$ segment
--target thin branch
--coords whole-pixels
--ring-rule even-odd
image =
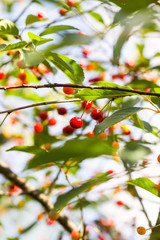
[[[154,96],[160,97],[160,93],[154,93],[141,91],[129,89],[124,88],[112,87],[99,86],[93,85],[85,85],[73,84],[67,83],[69,84],[59,83],[55,83],[51,84],[47,84],[31,85],[25,84],[14,86],[1,86],[0,89],[1,90],[17,89],[26,88],[32,88],[36,89],[43,88],[66,87],[70,87],[84,89],[94,89],[111,90],[123,92],[134,93],[139,95],[143,95]]]
[[[51,183],[48,189],[48,191],[46,195],[50,196],[48,195],[50,195],[55,184],[61,172],[61,169],[60,169],[57,174],[56,176]]]
[[[11,169],[7,167],[4,163],[0,162],[0,173],[4,175],[4,176],[15,184],[23,190],[26,195],[28,195],[34,199],[42,205],[47,212],[54,208],[53,204],[50,199],[50,198],[45,195],[35,188],[23,178],[15,174]],[[58,220],[57,220],[68,232],[72,232],[74,230],[78,231],[77,227],[68,217],[63,215],[64,214],[60,214]]]
[[[5,110],[0,112],[0,114],[8,113],[9,114],[13,112],[29,108],[33,108],[34,107],[46,105],[53,104],[63,103],[74,102],[83,101],[80,99],[70,99],[68,100],[55,101],[41,102],[37,103],[24,106],[16,108]]]

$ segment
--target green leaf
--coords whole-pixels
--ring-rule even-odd
[[[16,26],[12,21],[8,20],[0,20],[0,34],[7,34],[11,35],[18,36],[19,32],[18,28]]]
[[[126,166],[126,168],[128,163],[130,167],[132,165],[134,164],[138,161],[143,159],[146,156],[151,153],[151,151],[148,147],[144,146],[138,142],[128,142],[124,147],[124,149],[122,150],[120,155],[122,160]]]
[[[17,49],[21,49],[25,47],[28,43],[25,41],[21,41],[21,42],[9,44],[10,45],[5,45],[5,47],[4,48],[0,50],[1,52],[11,50]]]
[[[69,30],[79,30],[79,29],[69,25],[55,25],[57,26],[53,26],[49,27],[43,31],[40,35],[41,36],[42,36],[55,33],[57,32]]]
[[[28,15],[25,22],[27,26],[28,25],[33,24],[33,23],[38,22],[46,21],[49,19],[43,18],[39,18],[36,16],[31,14],[29,15]]]
[[[137,113],[134,113],[131,117],[131,118],[134,122],[134,124],[135,126],[144,130],[144,126],[143,123],[139,118]]]
[[[99,185],[111,179],[110,178],[107,173],[102,173],[91,179],[85,182],[85,183],[78,187],[73,187],[75,188],[71,190],[66,193],[63,194],[59,196],[54,206],[53,212],[58,212],[62,210],[72,199],[76,197],[83,192],[88,191],[94,186]]]
[[[142,108],[136,107],[128,107],[130,108],[125,108],[117,111],[115,112],[110,116],[102,121],[100,124],[96,125],[95,129],[95,133],[98,134],[103,133],[105,129],[110,127],[115,124],[127,118],[133,114],[141,110],[142,110]]]
[[[37,167],[38,166],[48,163],[58,163],[70,160],[72,159],[73,161],[78,162],[88,158],[94,158],[98,157],[102,155],[111,155],[113,154],[113,150],[110,146],[110,144],[105,141],[101,140],[98,140],[98,145],[97,142],[97,138],[90,138],[80,139],[74,138],[76,139],[67,140],[69,141],[65,142],[63,146],[55,147],[48,152],[47,152],[43,154],[37,155],[30,160],[27,167],[28,169]]]
[[[43,62],[44,58],[40,53],[34,50],[26,51],[27,50],[22,50],[22,54],[24,59],[25,66],[26,68],[37,65],[42,62]]]
[[[83,70],[79,64],[74,61],[74,60],[62,55],[54,53],[52,53],[46,58],[50,61],[66,75],[70,80],[73,84],[80,84],[82,83],[84,79],[84,75]]]
[[[31,32],[28,32],[28,35],[30,39],[36,47],[37,46],[38,46],[53,40],[53,39],[50,38],[50,39],[43,38],[36,35]]]
[[[17,151],[33,154],[38,154],[43,153],[46,151],[41,148],[36,146],[16,146],[7,150],[8,151]]]
[[[153,130],[151,125],[147,122],[146,121],[142,121],[145,131],[146,129],[148,132],[152,132],[152,130]]]
[[[103,89],[89,89],[85,88],[87,89],[80,90],[75,96],[84,100],[94,100],[98,99],[107,98],[121,97],[131,95],[136,95],[133,93],[122,91],[113,90]],[[125,88],[127,90],[132,90],[132,89],[128,87],[124,87],[114,83],[101,81],[94,84],[92,85],[94,86],[98,86],[114,88]]]
[[[142,178],[132,179],[128,180],[127,183],[131,185],[132,185],[142,188],[155,195],[159,197],[159,192],[157,188],[156,190],[156,184],[149,179],[144,177],[140,177]]]
[[[93,18],[99,22],[102,22],[100,23],[105,24],[101,15],[95,12],[91,12],[93,11],[89,12],[89,13]]]
[[[154,82],[143,79],[134,79],[129,85],[130,87],[140,89],[154,88],[158,87]]]

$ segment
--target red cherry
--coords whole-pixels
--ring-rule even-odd
[[[113,174],[115,172],[113,170],[109,170],[108,169],[107,174]]]
[[[59,13],[61,16],[66,16],[67,14],[65,9],[61,9],[60,8]]]
[[[83,120],[79,117],[73,117],[70,121],[70,126],[73,128],[77,129],[82,127],[83,125]]]
[[[59,115],[65,115],[67,112],[66,108],[60,107],[62,108],[58,108],[57,110]]]
[[[120,206],[124,206],[124,204],[121,200],[117,200],[119,201],[116,201],[116,204]]]
[[[49,125],[54,126],[56,123],[56,119],[54,118],[50,118],[48,122]]]
[[[32,73],[36,76],[38,80],[41,80],[42,78],[39,72],[36,68],[32,67],[34,68],[31,68]]]
[[[64,93],[69,95],[73,94],[74,89],[71,87],[63,87],[63,91]]]
[[[160,153],[157,158],[157,159],[160,164]]]
[[[22,73],[19,73],[18,77],[23,81],[25,81],[27,76],[25,72],[20,72]]]
[[[78,31],[78,34],[84,36],[86,35],[85,32],[81,31]]]
[[[63,128],[63,134],[65,135],[69,135],[71,134],[76,130],[74,129],[69,125]]]
[[[0,70],[0,80],[4,79],[5,77],[5,73],[4,72]]]
[[[78,231],[74,230],[71,232],[71,236],[73,240],[78,240],[80,237],[80,233]]]
[[[94,109],[93,109],[91,113],[91,117],[95,120],[98,120],[102,118],[103,116],[103,112],[100,110],[102,109],[96,108]]]
[[[17,186],[18,185],[12,184],[9,188],[9,193],[12,194],[18,194],[22,193],[22,189]]]
[[[92,52],[92,49],[89,47],[83,47],[82,50],[83,56],[86,57]]]
[[[44,18],[44,17],[43,13],[39,12],[37,14],[38,19],[39,18]]]
[[[102,80],[100,76],[93,78],[89,80],[90,83],[94,83],[99,81],[103,81]]]
[[[34,128],[35,132],[39,133],[43,131],[43,127],[42,123],[38,122],[36,122],[34,126]]]
[[[39,118],[40,116],[41,121],[45,121],[48,117],[48,115],[46,111],[43,111],[39,113]]]
[[[75,6],[76,4],[77,3],[73,0],[67,0],[67,3],[72,6]]]
[[[53,225],[56,221],[57,220],[52,220],[48,217],[46,220],[47,224],[49,225]]]
[[[94,101],[83,101],[82,104],[82,108],[88,110],[92,108],[93,102]]]

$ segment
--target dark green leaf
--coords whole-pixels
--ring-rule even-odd
[[[18,36],[19,32],[17,27],[16,26],[12,21],[8,20],[0,20],[0,34],[8,34],[16,36]]]

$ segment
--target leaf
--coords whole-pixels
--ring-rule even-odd
[[[137,113],[134,113],[131,117],[131,118],[134,122],[134,124],[135,126],[144,130],[144,126],[143,123],[139,118]]]
[[[80,84],[82,83],[84,79],[84,75],[83,70],[79,64],[74,61],[74,60],[62,55],[54,53],[52,53],[46,58],[50,61],[66,75],[70,80],[73,84]]]
[[[0,50],[1,52],[6,51],[17,49],[21,49],[25,47],[28,43],[25,41],[21,41],[21,42],[9,44],[10,45],[5,45],[5,47],[4,48]]]
[[[16,26],[12,21],[8,20],[0,20],[0,34],[7,34],[11,35],[18,36],[19,32],[18,28]]]
[[[116,90],[100,89],[86,89],[88,88],[81,90],[76,94],[74,95],[77,97],[86,100],[93,100],[93,101],[97,99],[108,98],[121,97],[131,95],[136,95],[134,94],[129,92],[121,91],[114,89]],[[125,88],[127,90],[132,89],[128,87],[123,87],[117,84],[109,82],[100,81],[92,85],[95,86],[109,87],[114,88]]]
[[[91,179],[85,182],[85,183],[78,187],[73,187],[75,188],[71,190],[66,193],[63,194],[59,196],[54,206],[53,212],[58,212],[62,210],[70,201],[71,200],[76,197],[81,193],[87,191],[89,191],[91,188],[92,187],[103,183],[111,179],[110,178],[107,173],[102,173]]]
[[[37,46],[38,46],[53,40],[53,39],[50,38],[50,39],[43,38],[36,35],[31,32],[28,32],[28,35],[30,39],[36,47]]]
[[[55,33],[57,32],[69,30],[79,30],[79,29],[69,25],[55,25],[57,26],[53,26],[49,27],[43,31],[40,35],[41,36],[42,36]]]
[[[26,68],[37,65],[42,62],[43,62],[44,58],[40,53],[34,50],[26,51],[27,50],[22,50],[22,54],[24,59],[25,66]]]
[[[27,167],[28,169],[37,167],[38,166],[48,163],[58,163],[66,161],[71,160],[79,162],[85,159],[98,157],[102,155],[111,155],[113,154],[113,150],[110,146],[110,144],[105,141],[101,140],[98,140],[98,145],[97,142],[97,138],[92,138],[78,139],[77,138],[66,141],[63,146],[55,147],[48,152],[41,154],[37,155],[31,159],[28,163]]]
[[[103,133],[105,129],[110,127],[115,124],[127,118],[133,114],[141,110],[142,110],[142,108],[136,107],[128,107],[130,108],[125,108],[117,111],[115,112],[110,116],[102,121],[100,124],[96,125],[95,129],[95,133],[98,134]]]
[[[146,129],[148,132],[152,132],[152,127],[148,122],[144,121],[142,121],[145,131]]]
[[[46,152],[46,151],[39,147],[35,146],[16,146],[7,150],[8,151],[17,151],[33,154],[38,154]]]
[[[159,197],[159,192],[157,188],[156,190],[156,184],[149,179],[144,177],[140,177],[142,178],[132,179],[128,180],[127,183],[131,185],[132,185],[142,188],[155,195]]]
[[[141,160],[146,156],[151,153],[151,151],[148,147],[144,146],[138,142],[129,142],[124,146],[123,150],[122,150],[120,155],[122,160],[126,166],[126,168],[128,163],[130,167],[132,165],[134,164],[139,160]]]
[[[36,16],[31,14],[29,15],[28,15],[25,22],[27,26],[28,25],[33,24],[33,23],[38,22],[46,21],[49,19],[43,18],[39,18]]]
[[[154,82],[143,79],[134,79],[129,85],[130,87],[140,89],[154,88],[158,87]]]
[[[88,12],[93,18],[99,22],[102,22],[100,23],[105,24],[102,17],[101,16],[101,15],[95,12],[91,12],[93,11],[89,12]]]

